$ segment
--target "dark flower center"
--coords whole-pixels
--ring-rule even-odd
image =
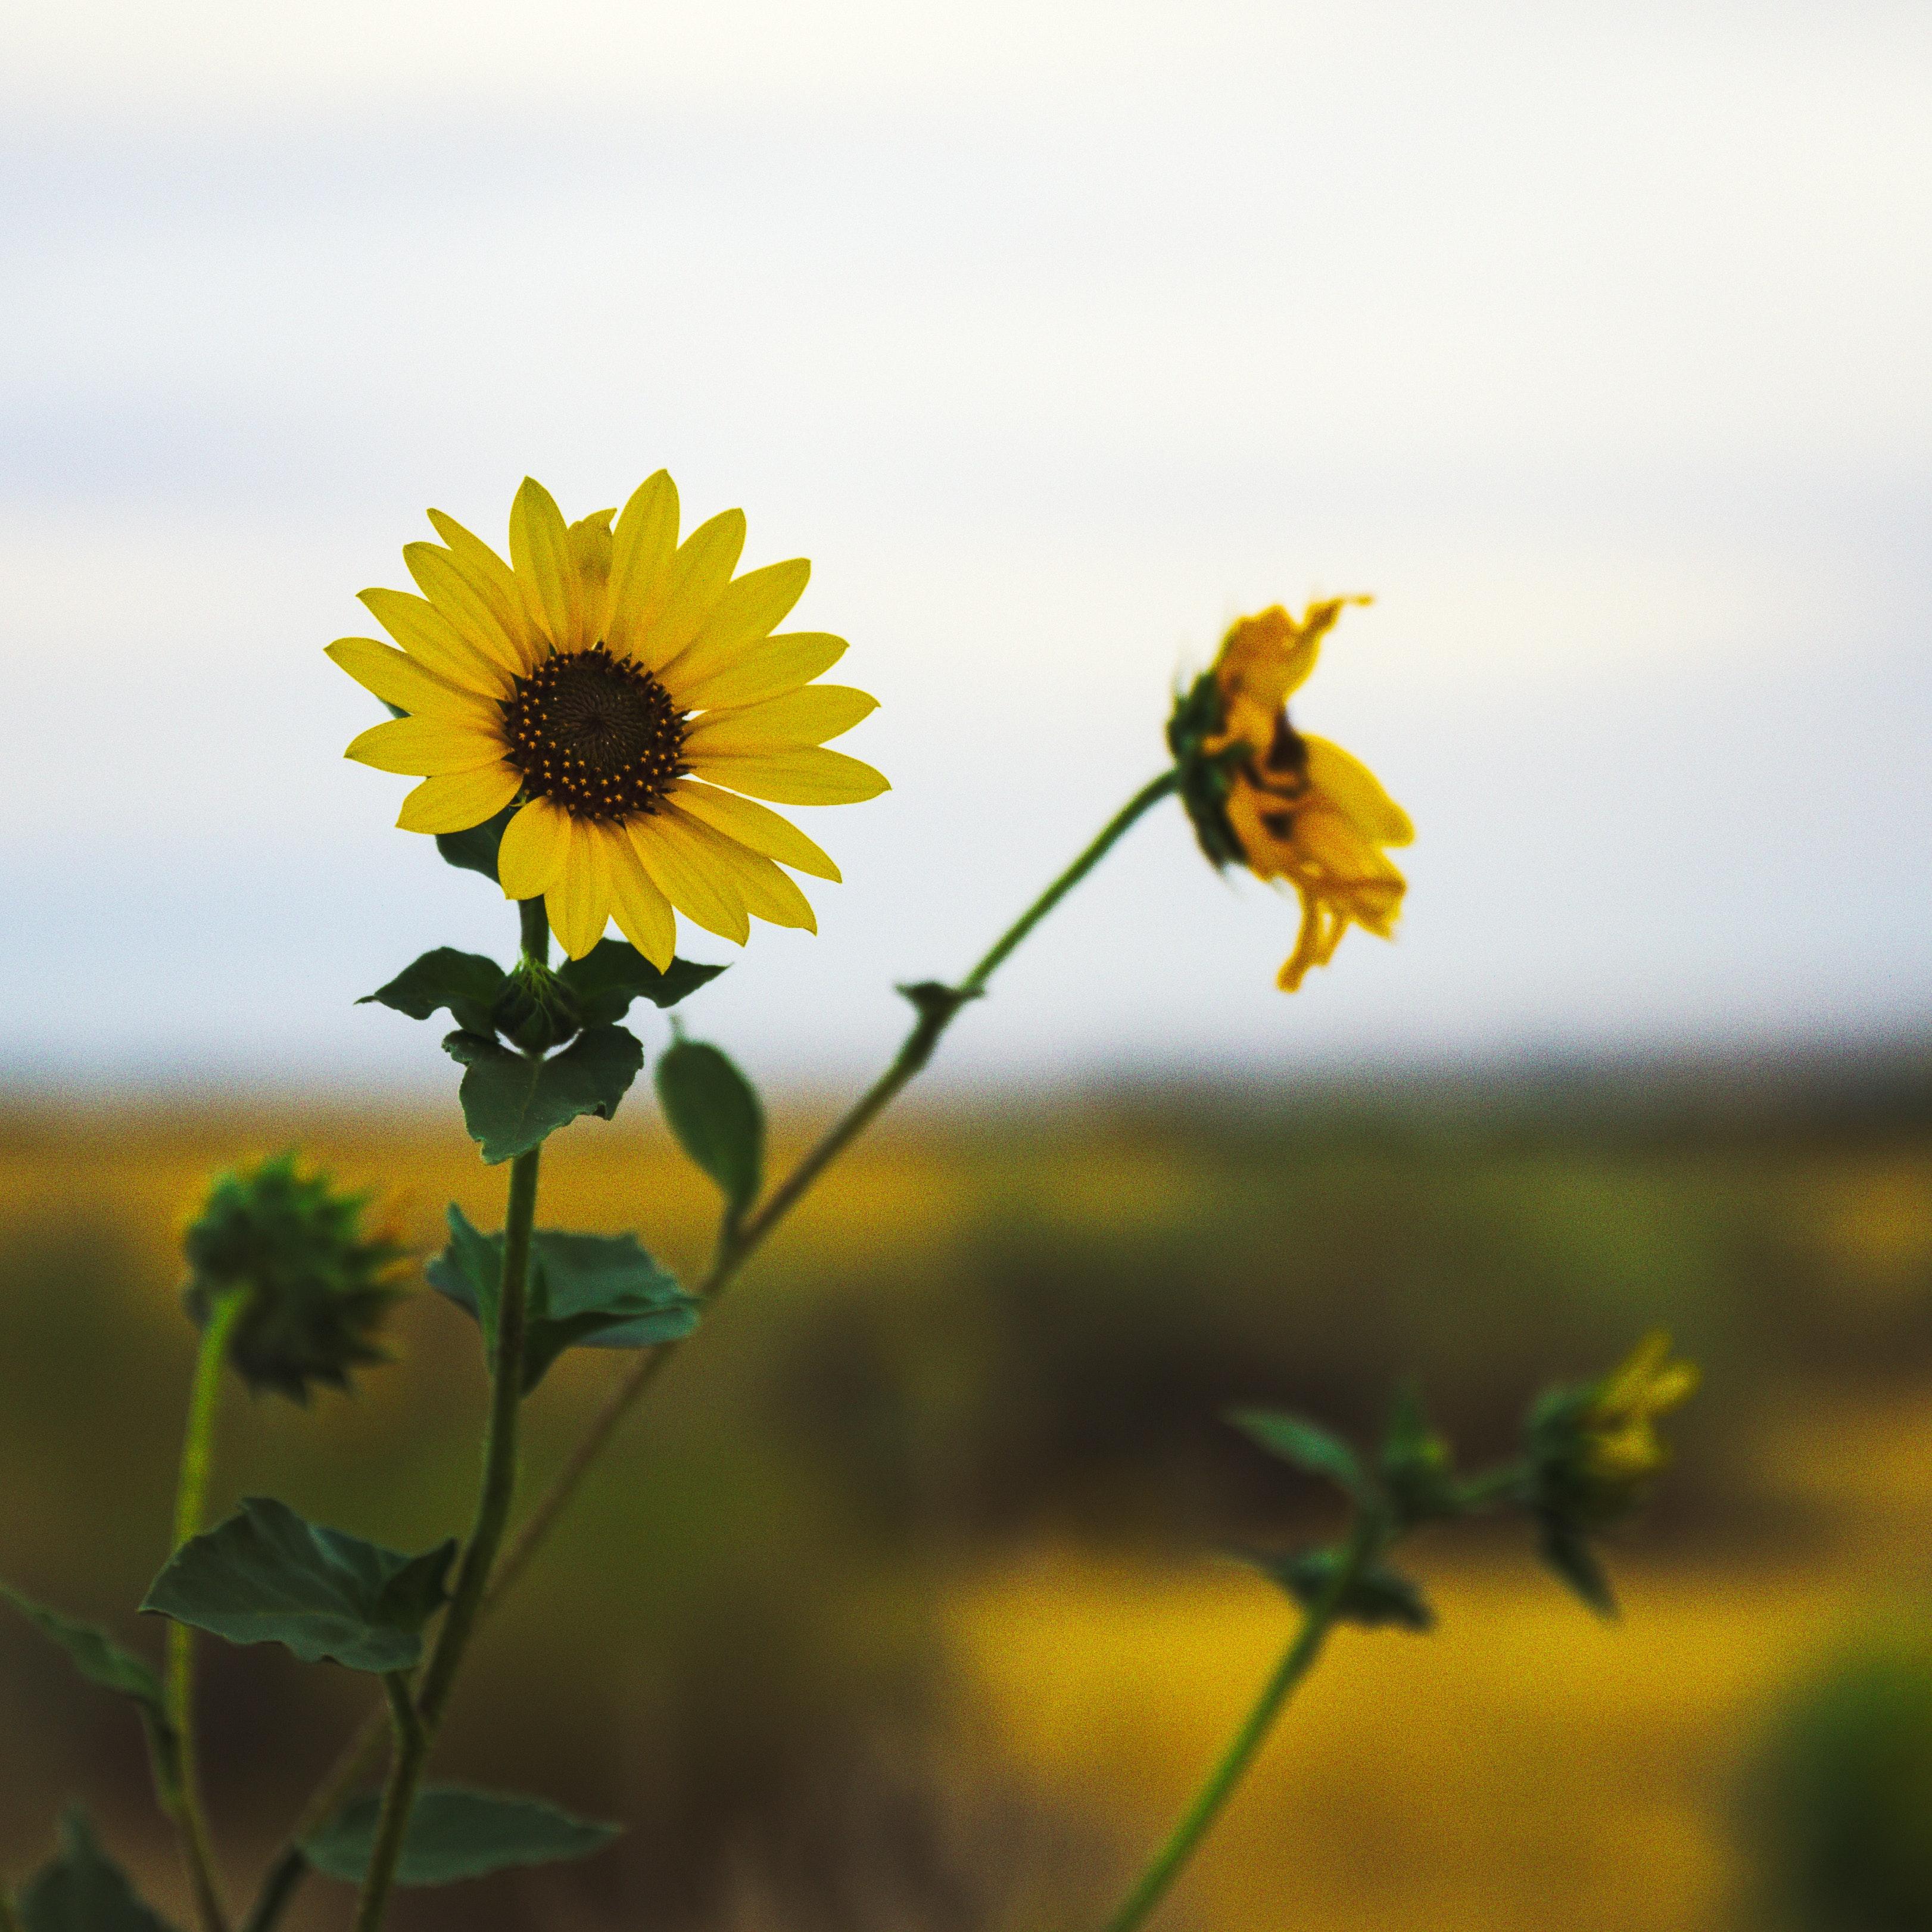
[[[685,719],[658,680],[627,658],[614,657],[601,642],[589,650],[552,655],[528,675],[515,679],[512,695],[502,701],[509,762],[524,775],[524,790],[532,798],[548,797],[578,818],[619,822],[634,814],[651,812],[673,780],[687,769],[682,761]]]

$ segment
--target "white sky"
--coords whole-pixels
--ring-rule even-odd
[[[1400,944],[1355,937],[1295,1000],[1272,992],[1293,908],[1202,867],[1171,812],[1126,847],[959,1027],[947,1063],[956,1078],[1834,1036],[1921,1023],[1931,986],[1932,16],[1922,5],[1027,4],[200,4],[15,8],[0,76],[0,525],[12,763],[0,874],[20,934],[0,969],[0,1069],[36,1076],[449,1078],[430,1030],[347,1002],[437,942],[508,951],[513,915],[391,822],[405,784],[340,760],[370,708],[319,647],[368,626],[352,592],[404,579],[398,554],[433,502],[496,536],[526,470],[580,514],[668,464],[693,518],[742,503],[753,562],[806,553],[816,574],[796,621],[854,640],[840,674],[884,700],[845,746],[895,778],[881,802],[805,817],[846,868],[814,940],[767,929],[688,1017],[774,1077],[848,1074],[896,1033],[892,980],[956,974],[1158,758],[1167,690],[1241,609],[1366,587],[1297,717],[1367,758],[1419,823]]]

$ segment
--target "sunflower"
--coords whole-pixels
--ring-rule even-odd
[[[1286,880],[1298,893],[1303,914],[1298,940],[1277,980],[1282,991],[1297,991],[1310,968],[1328,963],[1352,922],[1385,938],[1392,936],[1406,884],[1382,848],[1408,844],[1414,835],[1409,819],[1365,766],[1336,745],[1293,728],[1286,702],[1313,671],[1322,639],[1351,598],[1312,604],[1298,622],[1279,605],[1238,620],[1226,634],[1214,664],[1179,700],[1168,733],[1180,769],[1182,794],[1204,851],[1217,866],[1242,862],[1262,879]]]
[[[756,800],[793,805],[847,804],[878,796],[888,782],[868,765],[824,747],[876,708],[862,691],[812,682],[847,650],[844,640],[820,632],[773,633],[805,590],[810,565],[794,559],[734,576],[746,536],[742,512],[725,511],[678,542],[680,503],[671,478],[661,470],[640,485],[619,514],[607,509],[568,526],[547,490],[526,478],[510,513],[509,562],[442,512],[428,512],[441,542],[405,545],[404,561],[423,595],[370,589],[360,598],[401,648],[364,637],[338,640],[328,653],[364,687],[404,716],[365,731],[346,748],[348,758],[423,780],[405,799],[398,826],[424,834],[456,833],[518,804],[502,835],[497,869],[506,897],[544,899],[552,931],[571,958],[589,953],[610,920],[660,970],[674,954],[676,913],[742,944],[752,916],[816,931],[812,908],[784,867],[837,882],[839,870],[813,840]]]

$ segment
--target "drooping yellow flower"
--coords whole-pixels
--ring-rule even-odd
[[[680,504],[671,478],[661,470],[638,488],[616,520],[608,509],[568,526],[547,490],[526,478],[511,511],[508,561],[442,512],[429,512],[442,542],[406,544],[404,560],[422,595],[370,589],[361,598],[401,648],[366,638],[338,640],[328,654],[379,698],[407,715],[359,735],[345,754],[380,770],[421,777],[398,820],[401,828],[429,834],[464,831],[520,800],[502,836],[498,875],[508,898],[544,897],[552,931],[572,958],[590,952],[610,921],[660,970],[674,954],[676,909],[707,930],[742,944],[751,916],[815,931],[812,908],[782,866],[836,882],[839,870],[813,840],[754,799],[796,806],[858,802],[888,788],[876,770],[824,746],[876,708],[865,692],[813,682],[844,652],[844,640],[820,632],[773,633],[805,590],[810,566],[800,558],[734,575],[745,538],[743,513],[724,512],[678,542]]]
[[[1589,1475],[1606,1485],[1636,1486],[1646,1482],[1666,1466],[1670,1453],[1654,1428],[1656,1419],[1680,1407],[1695,1392],[1701,1377],[1695,1364],[1670,1359],[1671,1342],[1668,1333],[1659,1329],[1648,1334],[1629,1357],[1605,1378],[1579,1418]]]
[[[1296,991],[1310,967],[1328,964],[1352,922],[1388,938],[1398,917],[1406,881],[1382,848],[1411,842],[1412,823],[1365,766],[1336,745],[1294,728],[1286,704],[1315,669],[1322,641],[1347,604],[1367,598],[1339,598],[1310,604],[1298,622],[1279,605],[1238,620],[1226,634],[1212,668],[1179,703],[1168,736],[1183,767],[1184,797],[1207,854],[1218,864],[1244,862],[1262,879],[1287,880],[1299,895],[1303,916],[1297,946],[1278,976],[1282,991]]]

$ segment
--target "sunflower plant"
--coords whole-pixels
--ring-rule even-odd
[[[352,1887],[355,1932],[378,1932],[397,1891],[596,1852],[617,1828],[571,1816],[542,1798],[431,1781],[438,1738],[477,1628],[515,1586],[622,1424],[791,1208],[921,1070],[1006,961],[1143,815],[1178,796],[1208,860],[1287,886],[1300,901],[1300,933],[1278,982],[1289,993],[1332,958],[1349,926],[1391,937],[1406,883],[1386,854],[1412,839],[1409,819],[1358,758],[1291,722],[1288,710],[1351,598],[1242,616],[1172,704],[1166,762],[959,979],[904,986],[911,1022],[892,1061],[788,1172],[768,1175],[760,1098],[728,1054],[678,1028],[652,1070],[656,1100],[674,1135],[721,1197],[717,1245],[701,1280],[680,1282],[636,1234],[590,1235],[538,1224],[542,1148],[576,1119],[613,1116],[646,1064],[633,1008],[679,1009],[722,970],[678,956],[679,919],[742,945],[754,920],[815,930],[814,910],[795,876],[838,883],[838,866],[793,820],[772,808],[860,804],[887,789],[872,766],[828,746],[875,709],[864,691],[821,681],[848,647],[829,632],[782,629],[808,586],[802,559],[740,572],[746,519],[730,509],[682,533],[676,488],[660,470],[615,509],[568,521],[548,490],[526,478],[510,509],[506,556],[440,511],[402,557],[416,590],[366,590],[361,600],[388,636],[339,638],[327,654],[392,713],[354,738],[348,758],[412,780],[397,822],[516,904],[514,958],[434,948],[364,998],[424,1022],[446,1016],[463,1118],[484,1163],[508,1167],[503,1226],[484,1231],[452,1206],[448,1243],[423,1272],[478,1336],[491,1383],[474,1510],[466,1529],[421,1551],[391,1550],[260,1496],[211,1527],[206,1501],[226,1378],[298,1403],[382,1366],[383,1324],[410,1261],[371,1204],[287,1154],[219,1177],[184,1229],[184,1310],[199,1330],[169,1557],[140,1606],[165,1623],[160,1667],[109,1633],[5,1593],[85,1677],[139,1714],[160,1804],[173,1824],[199,1932],[271,1932],[311,1877]],[[1660,1335],[1599,1382],[1550,1390],[1532,1407],[1516,1460],[1466,1473],[1412,1390],[1396,1401],[1384,1439],[1365,1453],[1304,1418],[1251,1408],[1230,1418],[1258,1450],[1339,1491],[1348,1515],[1339,1539],[1309,1550],[1246,1553],[1295,1606],[1284,1657],[1190,1806],[1106,1925],[1130,1932],[1157,1908],[1336,1626],[1429,1628],[1426,1596],[1392,1558],[1419,1527],[1506,1510],[1532,1527],[1545,1559],[1596,1610],[1613,1607],[1594,1540],[1638,1505],[1666,1459],[1654,1424],[1695,1386]],[[370,1712],[240,1904],[201,1794],[194,1676],[198,1643],[270,1644],[371,1681]],[[0,1932],[167,1932],[77,1810],[46,1865],[0,1900]],[[520,1416],[560,1354],[579,1347],[620,1357],[606,1398],[546,1490],[518,1508]]]

